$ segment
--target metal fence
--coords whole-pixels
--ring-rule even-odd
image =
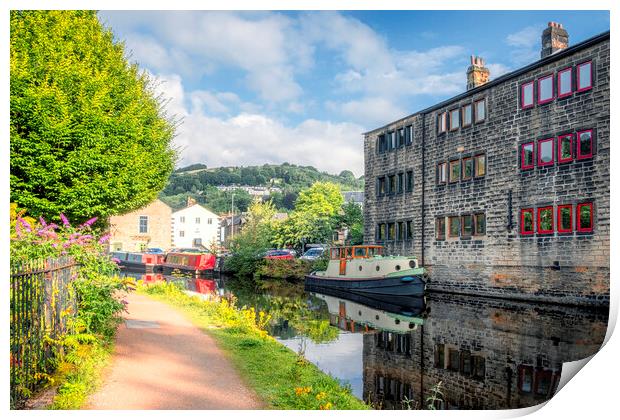
[[[69,327],[66,322],[76,313],[76,299],[71,284],[77,273],[77,264],[71,257],[33,260],[19,263],[11,262],[10,321],[10,380],[11,406],[15,407],[34,392],[37,387],[54,368],[55,354],[61,348],[53,341],[62,337]]]

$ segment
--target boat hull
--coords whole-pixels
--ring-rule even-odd
[[[424,296],[426,282],[421,275],[408,275],[378,278],[343,279],[318,276],[311,274],[305,277],[305,285],[311,287],[319,287],[352,292],[359,294],[376,296],[385,295],[418,296]]]

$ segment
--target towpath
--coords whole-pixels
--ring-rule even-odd
[[[127,297],[129,313],[118,331],[114,353],[111,363],[104,376],[104,383],[96,393],[91,396],[85,407],[90,409],[263,409],[260,399],[244,384],[239,375],[212,338],[202,332],[177,311],[166,305],[142,295],[132,293]]]

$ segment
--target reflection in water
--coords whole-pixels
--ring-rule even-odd
[[[271,314],[270,334],[295,352],[302,351],[307,359],[343,382],[349,383],[355,395],[382,409],[426,408],[431,389],[441,382],[442,400],[435,403],[436,408],[451,409],[500,409],[527,407],[547,401],[556,391],[562,372],[562,363],[587,358],[598,350],[604,338],[607,326],[607,314],[583,308],[556,306],[442,294],[432,294],[419,299],[392,297],[381,300],[325,290],[314,290],[307,294],[298,286],[280,282],[260,287],[250,281],[232,281],[228,279],[214,279],[172,278],[164,276],[167,281],[179,282],[188,289],[199,293],[235,296],[237,306],[250,306]],[[158,274],[137,274],[136,278],[143,276],[144,282],[157,281]]]

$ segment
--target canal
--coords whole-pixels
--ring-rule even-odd
[[[430,294],[423,298],[394,298],[379,300],[324,290],[305,291],[303,285],[284,282],[255,282],[251,279],[215,278],[185,278],[149,274],[125,273],[148,282],[162,280],[178,283],[192,292],[206,295],[217,294],[232,299],[237,307],[248,306],[271,315],[269,334],[351,388],[353,394],[379,409],[429,408],[431,404],[438,409],[499,409],[528,407],[549,400],[556,392],[561,377],[563,363],[583,359],[595,353],[603,342],[607,327],[607,311],[597,311],[592,309],[443,294]]]

